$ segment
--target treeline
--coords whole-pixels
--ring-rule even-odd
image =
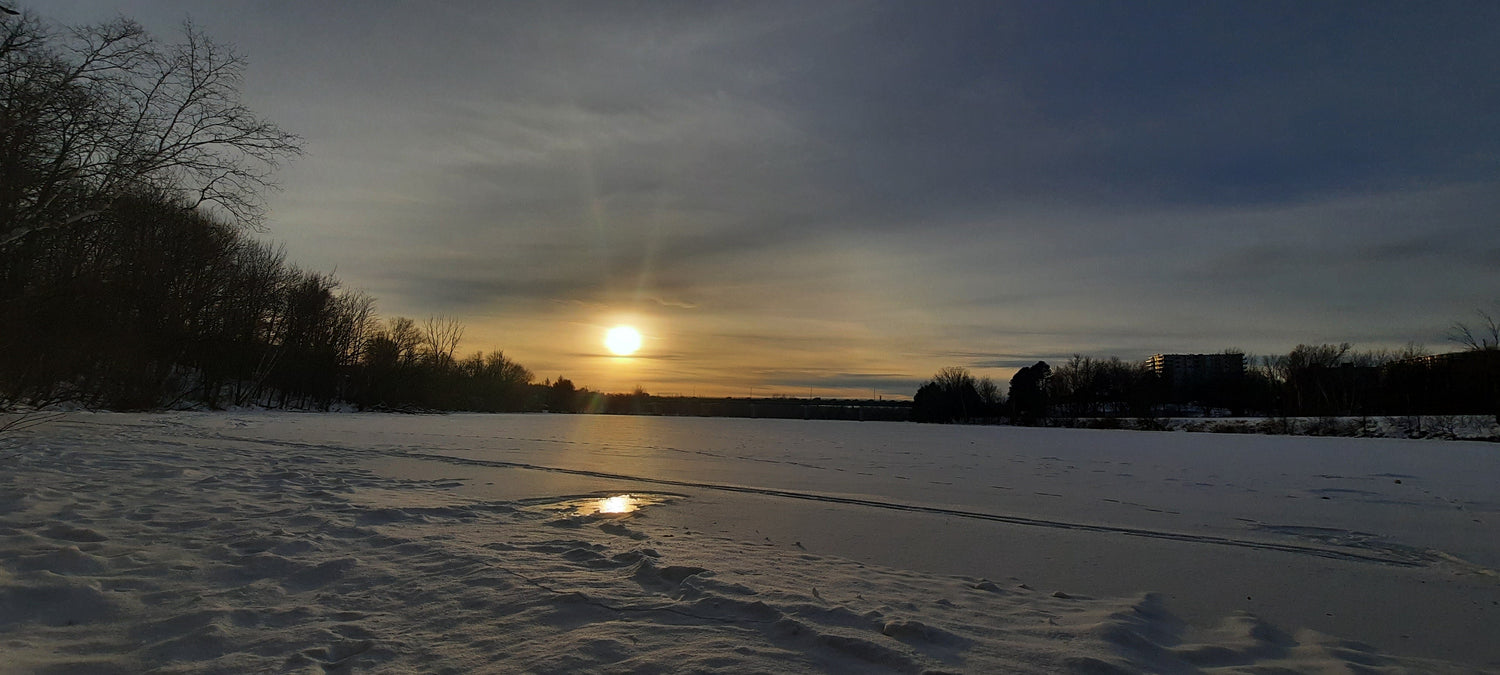
[[[625,414],[654,414],[651,396],[638,386],[633,392],[609,394],[576,387],[570,379],[559,376],[556,381],[548,380],[539,385],[534,385],[536,393],[528,410],[555,412]]]
[[[1248,405],[1278,416],[1329,416],[1493,414],[1500,423],[1500,350],[1479,343],[1459,352],[1432,354],[1415,345],[1399,351],[1353,351],[1348,344],[1300,345],[1285,356],[1262,357],[1256,367],[1249,370]]]
[[[641,408],[647,414],[675,416],[724,417],[777,419],[864,421],[910,421],[912,402],[901,400],[852,399],[836,399],[813,397],[723,398],[674,396],[670,397],[648,397]]]
[[[452,320],[431,319],[424,326],[401,316],[382,323],[375,314],[371,296],[345,288],[331,275],[302,270],[286,262],[282,248],[248,238],[241,230],[159,198],[135,196],[115,200],[108,208],[69,227],[37,231],[7,248],[0,263],[0,383],[5,399],[43,404],[67,400],[110,409],[148,409],[192,401],[215,407],[252,405],[325,409],[341,400],[369,408],[405,409],[522,410],[529,406],[531,372],[498,352],[457,357],[462,327]]]
[[[1022,369],[1011,379],[1008,398],[999,396],[989,379],[976,379],[963,368],[945,368],[918,389],[914,398],[913,420],[935,422],[1007,422],[1017,424],[1039,424],[1055,418],[1145,418],[1180,415],[1303,417],[1492,414],[1500,421],[1500,328],[1484,313],[1479,332],[1462,323],[1455,324],[1455,340],[1465,347],[1464,351],[1435,355],[1414,344],[1400,350],[1356,351],[1348,344],[1299,345],[1285,355],[1247,356],[1234,349],[1203,358],[1239,367],[1174,373],[1170,366],[1153,367],[1149,362],[1077,355],[1054,367],[1042,361]]]
[[[1170,380],[1144,363],[1076,356],[1054,369],[1046,387],[1050,414],[1065,417],[1131,416],[1142,417],[1180,412],[1291,417],[1427,414],[1494,414],[1500,411],[1500,351],[1480,348],[1435,356],[1416,344],[1399,350],[1358,351],[1347,344],[1301,344],[1283,355],[1239,356],[1238,350],[1227,350],[1222,356],[1244,359],[1241,372],[1212,372]]]
[[[1047,417],[1048,407],[1047,385],[1053,372],[1048,364],[1040,362],[1022,368],[1010,379],[1008,396],[1001,393],[997,384],[987,377],[977,378],[964,368],[950,367],[942,369],[930,380],[922,384],[913,396],[910,420],[920,422],[953,423],[999,423],[1032,424]]]
[[[251,112],[238,98],[243,59],[188,26],[180,43],[162,43],[127,18],[90,26],[52,27],[33,15],[0,14],[0,270],[0,408],[68,402],[114,409],[147,409],[186,403],[323,408],[344,400],[367,408],[503,411],[543,408],[547,391],[531,384],[532,373],[498,352],[457,355],[463,327],[453,320],[378,319],[370,296],[344,287],[331,275],[299,269],[286,261],[284,250],[245,235],[261,223],[261,196],[280,161],[300,153],[299,139]]]

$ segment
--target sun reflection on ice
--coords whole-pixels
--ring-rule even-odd
[[[605,498],[598,501],[596,512],[602,514],[619,514],[631,512],[637,510],[637,505],[631,495],[627,494]]]
[[[646,507],[670,503],[682,496],[658,493],[597,494],[593,496],[579,497],[552,502],[547,508],[555,512],[565,514],[569,517],[599,517],[610,518],[634,515]]]

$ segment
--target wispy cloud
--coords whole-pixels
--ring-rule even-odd
[[[845,387],[867,378],[889,386],[920,381],[942,365],[965,365],[998,377],[1047,355],[1119,353],[1129,359],[1160,350],[1283,350],[1298,342],[1354,336],[1384,344],[1437,339],[1451,318],[1493,301],[1500,196],[1500,4],[1483,2],[1417,6],[1394,3],[904,3],[877,1],[840,3],[588,3],[325,6],[314,3],[208,6],[184,2],[141,3],[129,11],[165,32],[185,14],[252,57],[246,94],[252,106],[307,137],[309,155],[282,175],[287,190],[273,198],[273,232],[298,260],[376,293],[384,312],[465,317],[474,346],[499,347],[542,372],[564,371],[602,388],[707,383]],[[598,325],[628,319],[651,325],[656,355],[630,367],[594,358]],[[46,7],[68,21],[107,19],[113,6],[79,0]]]

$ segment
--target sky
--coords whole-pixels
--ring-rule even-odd
[[[672,395],[908,397],[939,368],[958,365],[1002,382],[1035,360],[1240,350],[1283,354],[1299,343],[1350,342],[1366,350],[1415,343],[1450,352],[1449,325],[1500,307],[1500,3],[1482,2],[384,2],[13,1],[64,24],[132,17],[169,40],[185,18],[248,58],[243,98],[252,109],[304,138],[305,155],[279,171],[263,237],[286,243],[289,259],[376,296],[382,316],[452,316],[467,325],[462,352],[500,349],[544,378],[566,377],[591,389]],[[645,344],[634,358],[609,357],[602,334],[617,323],[639,327]]]

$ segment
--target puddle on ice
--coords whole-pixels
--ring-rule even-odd
[[[548,510],[571,516],[615,517],[626,516],[645,507],[669,503],[680,495],[653,493],[612,493],[570,498],[542,505]]]
[[[630,494],[608,497],[598,501],[597,505],[591,504],[584,508],[592,508],[598,513],[603,514],[626,513],[636,510],[639,506]]]

